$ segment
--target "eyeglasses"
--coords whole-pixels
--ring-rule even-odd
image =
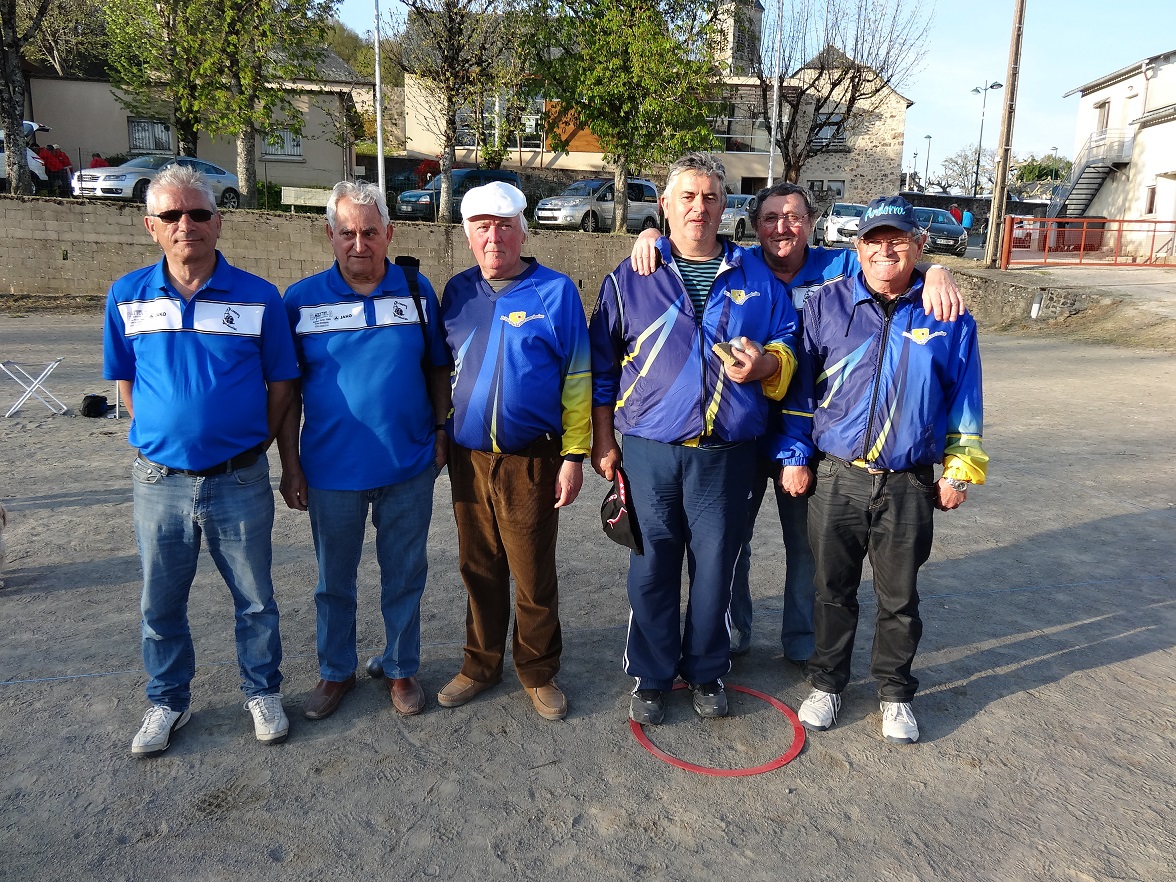
[[[177,223],[186,215],[190,217],[194,222],[203,223],[210,221],[216,212],[207,209],[199,208],[188,210],[170,210],[148,215],[151,217],[157,218],[167,224],[173,224]]]
[[[788,227],[795,227],[799,226],[808,218],[809,214],[799,215],[790,213],[781,215],[772,214],[764,215],[759,218],[759,223],[770,228],[776,228],[780,222],[784,222]]]
[[[873,251],[879,251],[886,247],[896,253],[901,253],[907,251],[914,243],[909,237],[907,238],[877,239],[863,239],[859,240],[862,245]]]

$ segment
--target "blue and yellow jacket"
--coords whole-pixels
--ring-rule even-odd
[[[666,443],[735,442],[756,439],[768,429],[768,398],[782,399],[795,368],[797,314],[785,290],[761,260],[751,258],[743,249],[725,241],[722,262],[701,317],[696,315],[671,252],[668,238],[657,241],[663,264],[650,276],[638,276],[626,260],[604,280],[589,327],[593,370],[593,406],[615,406],[615,425],[623,433]],[[741,336],[759,343],[779,358],[781,371],[761,383],[738,384],[729,379],[711,345]]]
[[[484,280],[477,265],[453,277],[447,284],[441,306],[441,320],[446,341],[453,356],[452,403],[448,432],[456,443],[470,449],[499,453],[515,453],[546,435],[562,438],[561,455],[579,462],[589,451],[591,434],[591,380],[590,353],[583,307],[577,288],[569,278],[526,257],[527,270],[497,293]]]
[[[804,302],[804,330],[797,379],[783,404],[783,422],[774,457],[784,465],[805,465],[817,450],[841,459],[892,470],[943,463],[945,476],[984,484],[988,459],[982,448],[982,379],[976,327],[971,315],[965,314],[955,322],[942,322],[924,313],[921,302],[923,278],[916,271],[912,286],[895,301],[890,316],[865,286],[861,272],[854,276],[826,284]]]

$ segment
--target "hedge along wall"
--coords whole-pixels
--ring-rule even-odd
[[[0,292],[47,297],[104,295],[115,278],[159,259],[161,252],[143,226],[143,205],[2,195],[0,199]],[[283,292],[291,283],[329,267],[334,259],[324,232],[325,218],[320,215],[294,214],[225,210],[219,249],[232,264],[270,280]],[[571,277],[579,287],[588,310],[594,304],[602,278],[631,252],[633,236],[590,235],[579,232],[531,231],[523,253]],[[397,221],[390,256],[405,254],[419,258],[423,271],[440,291],[449,277],[475,263],[461,227]]]

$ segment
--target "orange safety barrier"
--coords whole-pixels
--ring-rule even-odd
[[[1176,220],[1114,219],[1097,217],[1038,218],[1034,217],[1006,216],[1002,231],[1000,267],[1057,265],[1132,266],[1176,265]]]

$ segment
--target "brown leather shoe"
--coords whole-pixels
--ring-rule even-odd
[[[337,710],[345,694],[355,687],[356,678],[354,674],[345,680],[339,681],[320,680],[315,688],[309,695],[304,712],[305,718],[313,720],[320,720],[329,716]]]
[[[438,701],[441,706],[449,708],[459,707],[470,701],[479,694],[500,682],[501,677],[491,682],[476,681],[459,672],[438,694]]]
[[[567,702],[566,697],[553,679],[538,687],[525,687],[525,690],[530,697],[534,707],[541,717],[547,720],[556,721],[564,719],[567,713]]]
[[[425,707],[425,696],[416,676],[405,678],[385,678],[389,689],[393,705],[396,711],[403,715],[418,715]]]

